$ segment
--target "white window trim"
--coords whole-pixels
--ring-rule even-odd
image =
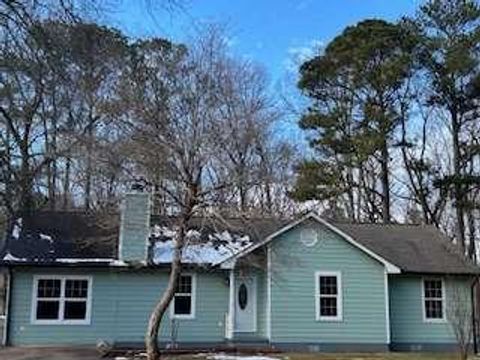
[[[446,323],[447,319],[446,318],[446,289],[445,282],[443,278],[433,277],[425,277],[421,279],[422,284],[421,287],[422,295],[421,293],[422,305],[422,309],[423,321],[426,323]],[[441,281],[442,287],[442,318],[427,318],[426,314],[425,299],[426,301],[425,294],[425,282],[430,280]]]
[[[335,271],[317,271],[314,278],[315,282],[315,303],[316,317],[316,321],[330,321],[339,322],[343,321],[343,297],[342,276],[341,272]],[[332,276],[336,277],[337,281],[337,316],[321,316],[320,307],[320,286],[319,281],[321,276]]]
[[[187,320],[191,320],[195,319],[196,315],[196,294],[197,282],[197,278],[195,273],[181,273],[180,277],[181,276],[191,276],[192,280],[191,307],[191,313],[187,315],[178,315],[174,313],[174,311],[175,293],[174,295],[171,302],[170,307],[170,318],[172,319]]]
[[[91,314],[92,292],[93,277],[84,275],[34,275],[33,278],[32,294],[31,313],[31,324],[38,325],[91,325]],[[61,288],[59,309],[60,319],[53,320],[47,320],[37,319],[36,317],[38,298],[37,299],[38,291],[38,284],[39,280],[61,280]],[[63,319],[64,315],[64,307],[66,299],[64,292],[66,280],[84,280],[88,281],[88,292],[86,302],[86,315],[84,320],[67,320]],[[74,301],[77,298],[73,298]]]

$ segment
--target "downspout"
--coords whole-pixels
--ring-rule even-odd
[[[477,338],[478,336],[477,331],[476,310],[476,288],[475,290],[477,283],[478,285],[479,277],[477,276],[471,286],[471,295],[472,321],[472,327],[473,345],[473,349],[475,356],[478,352],[478,347]]]
[[[4,318],[3,331],[2,346],[7,346],[9,342],[9,316],[11,304],[11,287],[13,283],[12,278],[12,272],[10,267],[7,267],[7,271],[6,292],[5,315]]]

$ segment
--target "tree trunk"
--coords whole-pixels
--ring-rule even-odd
[[[87,135],[86,161],[85,184],[85,191],[84,204],[85,210],[89,210],[91,206],[91,194],[92,172],[92,156],[93,140],[94,142],[93,135],[93,128],[94,124],[91,118],[88,126]]]
[[[71,163],[71,159],[69,155],[67,155],[66,160],[65,168],[65,172],[63,188],[63,208],[64,210],[68,209],[69,205],[70,195],[70,175]]]
[[[161,322],[162,319],[175,293],[176,285],[181,272],[181,242],[177,241],[175,248],[174,257],[167,287],[160,300],[155,306],[149,320],[148,327],[145,337],[145,341],[148,360],[157,360],[160,355],[158,345],[158,334]]]
[[[460,145],[460,141],[459,137],[460,133],[460,124],[459,124],[456,111],[451,111],[452,123],[452,142],[453,146],[454,186],[454,195],[455,209],[457,224],[457,233],[458,241],[464,252],[466,250],[465,237],[465,230],[464,213],[462,201],[462,193],[461,184],[459,183],[462,172],[461,162]]]
[[[383,223],[387,224],[391,222],[390,207],[389,170],[389,154],[387,142],[385,137],[382,145],[381,154],[381,174],[382,196],[382,215]]]
[[[185,205],[185,209],[182,214],[179,226],[178,235],[175,244],[174,255],[172,261],[171,270],[167,287],[159,301],[155,306],[150,317],[146,334],[145,335],[145,342],[148,360],[156,360],[160,357],[158,345],[158,333],[162,319],[175,293],[177,281],[181,272],[181,257],[183,249],[185,245],[185,238],[190,219],[193,214],[193,210],[197,200],[197,196],[198,186],[192,185],[190,190],[186,197]]]
[[[476,252],[476,237],[475,220],[473,212],[473,209],[469,209],[467,212],[468,228],[469,234],[469,238],[468,257],[471,259],[476,262],[477,255]]]
[[[356,221],[355,212],[355,208],[354,187],[354,183],[353,170],[352,166],[349,166],[346,171],[347,171],[346,175],[347,187],[348,185],[347,193],[348,201],[347,212],[349,220],[354,222]]]
[[[20,212],[29,214],[33,209],[33,182],[30,164],[29,141],[29,137],[30,125],[28,124],[25,128],[25,133],[23,137],[22,141],[20,145],[21,159],[20,178],[19,180],[20,184]]]

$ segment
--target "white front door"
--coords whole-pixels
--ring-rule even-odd
[[[257,301],[256,297],[257,286],[255,276],[250,276],[244,277],[237,277],[235,289],[235,332],[256,332],[256,305]]]

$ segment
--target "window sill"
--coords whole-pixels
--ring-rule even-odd
[[[195,320],[195,316],[193,315],[172,315],[171,314],[170,319],[175,320]]]
[[[343,318],[341,317],[317,317],[316,320],[318,322],[343,322]]]
[[[447,324],[447,320],[445,319],[425,319],[427,318],[423,319],[423,322],[427,324]]]
[[[91,324],[90,320],[78,320],[80,321],[72,320],[32,320],[31,323],[33,325],[68,325],[66,326],[75,325],[91,325]]]

